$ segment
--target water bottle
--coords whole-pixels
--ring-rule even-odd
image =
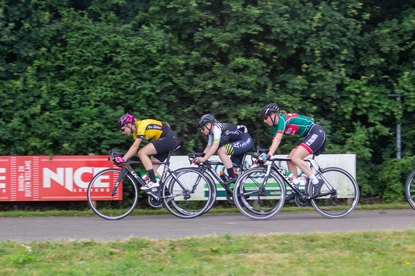
[[[300,177],[299,181],[300,185],[300,186],[304,187],[307,183],[308,182],[308,178],[306,174],[305,176],[304,172]]]
[[[220,177],[224,182],[228,180],[228,178],[226,174],[222,171],[220,173]]]
[[[300,183],[297,177],[294,176],[291,172],[287,172],[287,174],[286,174],[289,180],[291,180],[294,184],[298,186],[299,182]]]
[[[142,179],[146,185],[149,183],[150,179],[148,175],[144,173],[141,175],[141,177]]]
[[[234,167],[233,170],[234,168],[234,173],[237,178],[238,176],[238,169]]]

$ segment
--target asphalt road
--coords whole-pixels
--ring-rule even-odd
[[[355,211],[341,219],[327,219],[314,212],[281,212],[269,220],[261,221],[251,220],[240,214],[220,215],[212,215],[206,214],[200,217],[186,220],[177,218],[171,215],[153,216],[131,216],[118,221],[107,221],[98,217],[54,217],[32,218],[0,218],[0,241],[9,240],[26,242],[35,241],[70,240],[89,240],[104,241],[125,239],[130,237],[160,239],[175,239],[187,237],[218,236],[228,234],[232,235],[251,234],[331,232],[392,230],[415,229],[415,210],[401,210]]]

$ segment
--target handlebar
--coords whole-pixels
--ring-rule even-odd
[[[196,152],[193,152],[188,154],[188,159],[191,165],[192,164],[193,164],[194,159],[196,159],[198,157],[204,157],[205,155],[205,153],[204,152],[200,153]]]
[[[108,154],[108,160],[112,160],[116,157],[121,156],[121,158],[124,154],[121,153],[116,151],[113,148]]]
[[[124,154],[116,151],[113,148],[108,154],[108,161],[112,161],[115,165],[120,166],[121,164],[115,161],[115,158],[119,156],[121,157],[125,155]]]

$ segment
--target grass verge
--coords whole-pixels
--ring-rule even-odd
[[[236,236],[226,235],[218,237],[188,238],[176,240],[163,239],[159,240],[139,239],[134,238],[111,242],[101,242],[88,240],[80,241],[67,241],[22,243],[6,241],[0,243],[0,266],[2,275],[285,275],[412,275],[415,268],[415,230],[410,229],[401,231],[295,234],[246,235]]]
[[[31,211],[26,210],[6,211],[0,212],[0,217],[36,217],[59,216],[96,216],[89,208],[84,210],[53,210]],[[408,203],[404,202],[397,202],[393,203],[382,203],[370,204],[358,205],[355,210],[376,210],[399,209],[411,209]],[[158,209],[151,208],[145,209],[140,209],[136,208],[131,215],[165,215],[170,213],[164,208]],[[232,206],[226,207],[214,206],[209,212],[209,214],[239,213],[239,211],[236,207]],[[301,208],[293,204],[287,204],[282,208],[281,212],[313,211],[315,210],[311,207]]]

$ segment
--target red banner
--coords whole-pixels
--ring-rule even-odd
[[[111,162],[107,160],[107,156],[56,156],[52,157],[48,156],[0,156],[0,201],[87,201],[86,192],[89,182],[96,173],[104,169],[115,167]],[[101,183],[105,186],[110,183]]]

